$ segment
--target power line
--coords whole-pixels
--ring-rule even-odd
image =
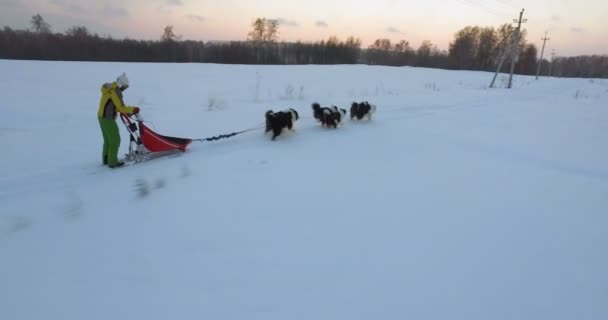
[[[508,19],[512,15],[504,10],[519,9],[513,4],[509,3],[509,1],[491,0],[456,0],[461,3],[484,11],[495,16]],[[535,19],[531,24],[545,31],[549,30],[549,21],[542,22]]]
[[[517,10],[518,8],[518,7],[510,3],[510,1],[500,0],[494,0],[496,3],[501,5],[510,10]]]
[[[480,1],[478,0],[464,0],[464,1],[469,3],[476,7],[480,8],[485,11],[489,13],[493,14],[502,18],[506,18],[509,17],[509,14],[503,11],[498,10],[488,6]]]
[[[544,31],[550,31],[551,25],[553,23],[550,19],[550,17],[546,17],[541,19],[537,16],[534,20],[529,22],[530,26],[536,27]],[[500,6],[506,10],[519,10],[519,7],[512,3],[515,1],[505,0],[486,0],[496,4]],[[476,0],[481,1],[483,0]]]
[[[484,1],[485,0],[465,0],[472,3],[482,8],[487,9],[505,17],[509,17],[510,15],[509,13],[500,8],[498,8],[489,3]]]
[[[517,7],[506,5],[503,3],[495,1],[489,0],[475,0],[478,2],[497,11],[503,12],[505,15],[509,15],[510,16],[509,12],[513,10],[517,10]]]

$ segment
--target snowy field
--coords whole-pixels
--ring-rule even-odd
[[[167,319],[438,319],[535,319],[608,319],[608,80],[514,77],[514,89],[487,89],[492,73],[361,66],[225,66],[221,65],[28,62],[0,61],[0,151],[0,320]],[[113,170],[101,166],[101,134],[96,118],[101,85],[125,71],[132,83],[125,93],[125,103],[142,107],[142,115],[159,133],[198,139],[260,126],[267,109],[295,108],[301,114],[295,131],[272,142],[260,129],[226,140],[192,144],[186,154]],[[379,108],[372,122],[346,122],[337,130],[322,129],[312,118],[311,102],[347,108],[352,101],[368,100]],[[121,155],[128,150],[128,133],[119,121],[122,136]],[[147,195],[138,184],[148,185]],[[505,86],[504,74],[497,85]]]

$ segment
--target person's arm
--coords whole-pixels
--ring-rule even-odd
[[[115,91],[112,91],[111,98],[118,112],[125,114],[131,114],[135,112],[135,111],[139,109],[135,107],[126,106],[122,100],[117,94]]]

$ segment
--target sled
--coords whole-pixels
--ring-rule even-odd
[[[139,114],[133,115],[119,114],[128,131],[130,136],[129,151],[125,157],[125,161],[132,162],[141,162],[164,156],[179,154],[187,151],[187,147],[195,140],[187,138],[182,138],[163,135],[157,133],[147,126],[142,118]]]
[[[133,115],[129,115],[120,113],[120,117],[130,135],[129,151],[125,156],[125,162],[140,162],[149,160],[164,156],[172,155],[178,155],[185,152],[192,142],[211,142],[230,138],[251,131],[257,130],[263,126],[258,126],[244,130],[227,134],[223,134],[211,137],[195,139],[175,137],[158,134],[146,125],[145,122],[139,114]]]

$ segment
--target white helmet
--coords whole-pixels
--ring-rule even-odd
[[[117,79],[116,81],[118,86],[121,87],[128,87],[129,85],[129,80],[127,77],[126,73],[123,72]]]

